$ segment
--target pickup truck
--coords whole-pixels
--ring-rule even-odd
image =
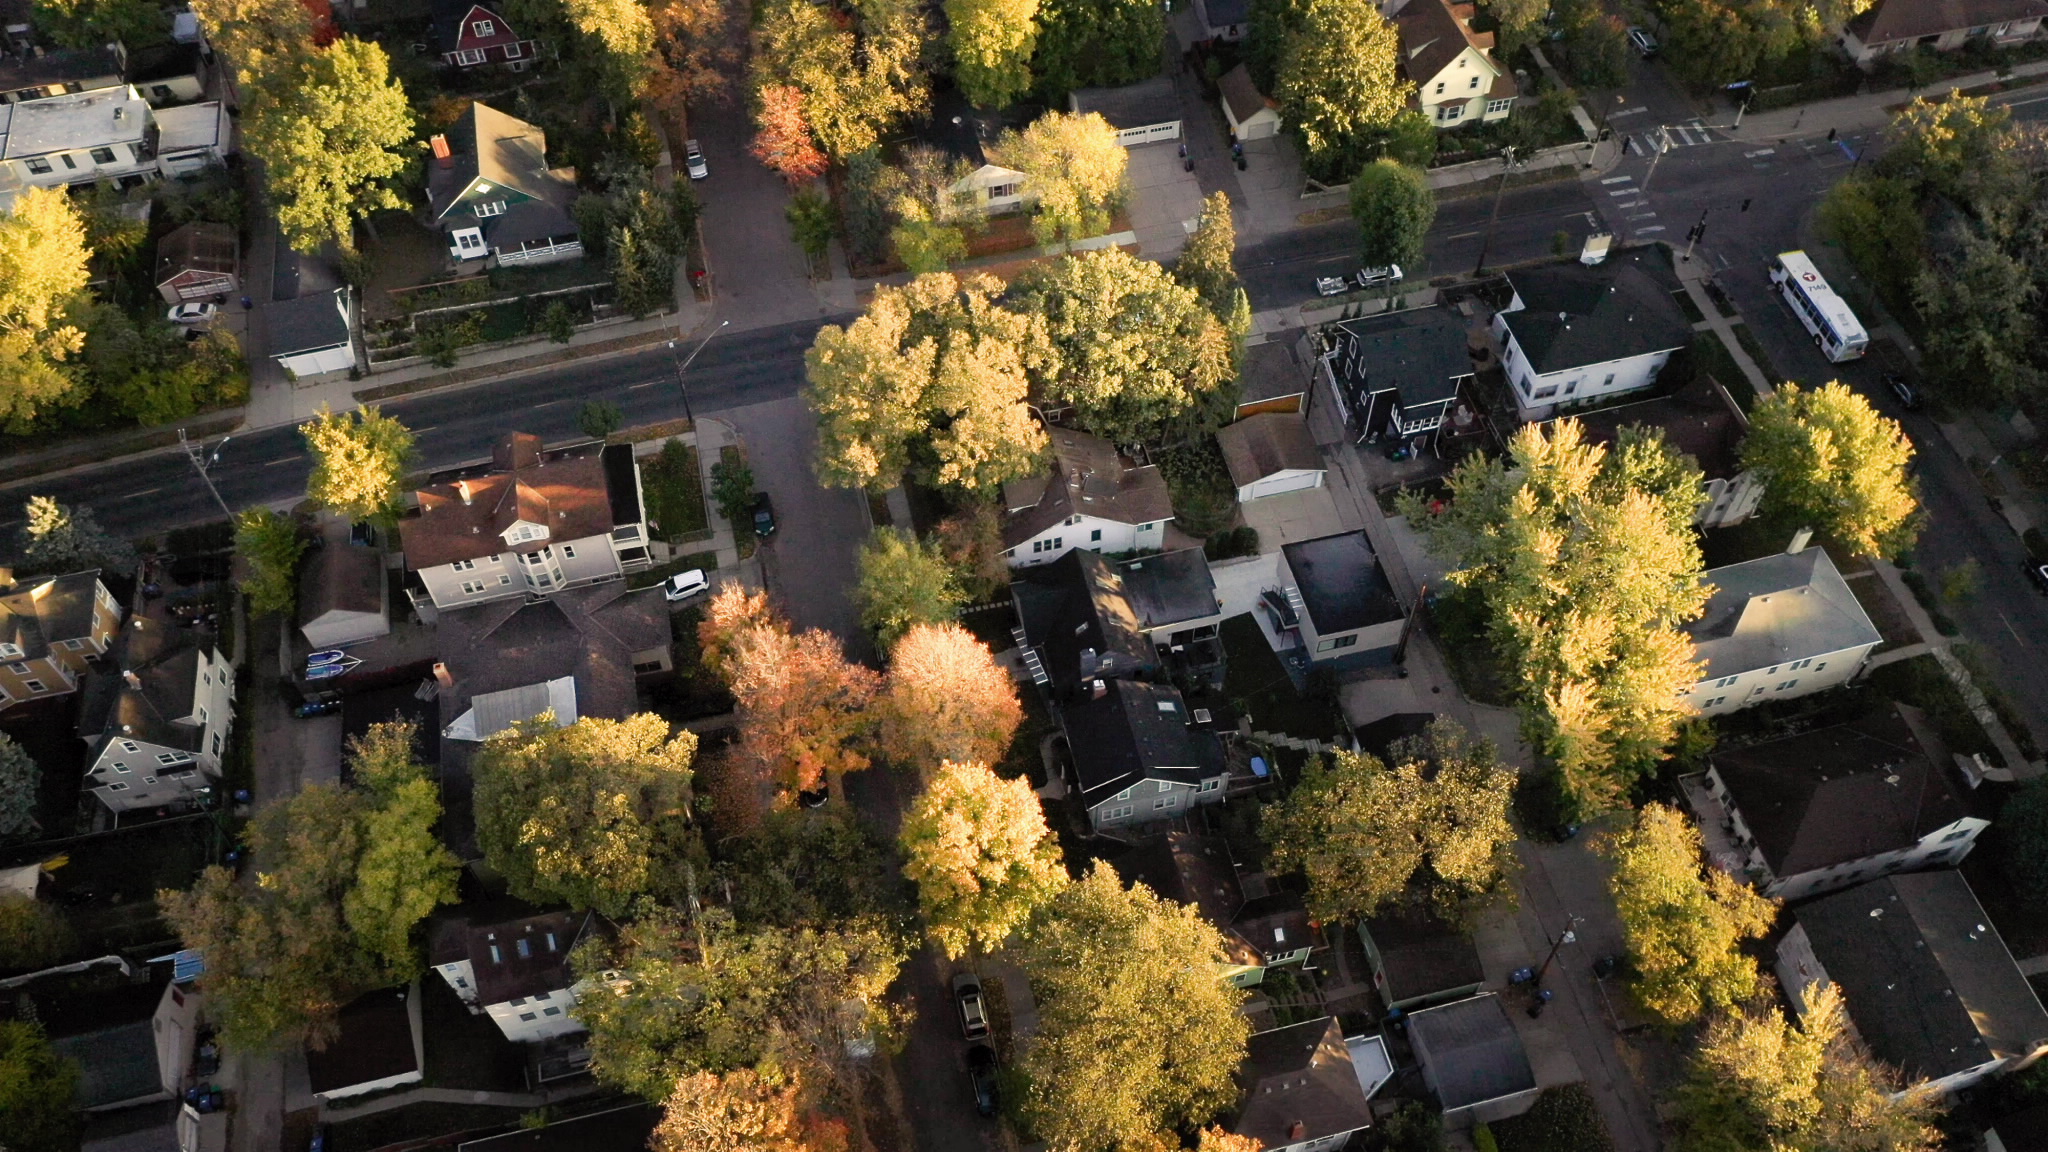
[[[1398,264],[1375,268],[1364,268],[1349,277],[1319,277],[1316,281],[1317,293],[1322,296],[1340,295],[1353,290],[1362,290],[1389,284],[1400,283],[1403,279],[1403,272]]]

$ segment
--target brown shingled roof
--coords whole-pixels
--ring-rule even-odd
[[[551,454],[542,454],[538,437],[514,433],[499,444],[488,472],[473,476],[462,475],[418,490],[418,511],[400,522],[400,535],[408,566],[415,570],[605,534],[613,527],[600,443]],[[542,526],[547,534],[519,544],[508,544],[502,534],[521,521]]]
[[[1879,0],[1874,5],[1848,22],[1845,29],[1866,45],[1877,45],[1997,24],[2048,17],[2048,3],[2043,0]]]
[[[1250,416],[1218,431],[1217,436],[1233,484],[1241,488],[1283,471],[1302,470],[1320,471],[1325,469],[1325,463],[1304,418],[1297,413],[1267,413]]]
[[[1245,65],[1239,64],[1219,80],[1219,88],[1222,98],[1237,122],[1241,123],[1266,108],[1277,106],[1270,98],[1259,92]]]
[[[1172,519],[1173,512],[1169,490],[1155,465],[1139,466],[1129,458],[1121,456],[1109,441],[1071,429],[1056,427],[1049,429],[1054,458],[1053,471],[1037,503],[1012,513],[1002,531],[1006,549],[1017,546],[1076,513],[1133,525]]]
[[[1402,63],[1408,78],[1419,85],[1433,79],[1470,46],[1486,56],[1493,46],[1493,34],[1475,33],[1468,24],[1474,10],[1471,5],[1453,5],[1446,0],[1414,0],[1400,12],[1395,22],[1400,36]],[[1505,71],[1487,55],[1497,74]]]

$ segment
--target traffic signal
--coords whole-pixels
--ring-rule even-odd
[[[1752,201],[1750,198],[1746,198],[1741,202],[1740,209],[1741,212],[1747,212],[1750,208]]]

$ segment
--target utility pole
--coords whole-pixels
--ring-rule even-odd
[[[1688,232],[1688,243],[1682,258],[1682,262],[1689,262],[1695,246],[1703,236],[1709,209],[1703,209],[1699,220]]]
[[[179,442],[187,458],[206,487],[230,521],[234,520],[235,514],[222,497],[209,474],[210,467],[219,461],[221,451],[231,437],[225,437],[209,454],[202,446],[189,440],[185,429],[178,429]]]
[[[686,416],[690,419],[693,429],[695,423],[684,374],[689,366],[711,340],[730,324],[730,320],[725,320],[708,333],[687,358],[678,363],[676,359],[677,342],[671,339],[667,343],[667,347],[670,352],[677,382],[686,410]]]
[[[1576,916],[1569,916],[1567,925],[1559,937],[1554,941],[1544,962],[1537,970],[1531,982],[1531,988],[1539,987],[1547,970],[1564,944],[1577,942],[1573,928],[1584,920]]]
[[[1669,127],[1659,125],[1659,139],[1651,165],[1640,187],[1641,192],[1647,193],[1650,184],[1662,155],[1670,150]]]
[[[1482,240],[1482,247],[1473,273],[1475,277],[1482,274],[1490,246],[1491,235],[1497,222],[1499,208],[1504,194],[1506,179],[1515,166],[1515,149],[1512,145],[1504,147],[1504,164],[1496,190],[1496,195],[1487,227]]]

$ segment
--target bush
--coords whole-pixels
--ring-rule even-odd
[[[1574,1083],[1545,1089],[1528,1112],[1499,1122],[1492,1133],[1501,1152],[1613,1152],[1614,1144],[1599,1114],[1596,1102],[1583,1084]]]
[[[575,329],[575,315],[567,301],[555,300],[548,305],[542,317],[542,329],[553,343],[566,344],[572,339]]]
[[[1209,560],[1218,561],[1258,554],[1260,541],[1257,530],[1249,526],[1240,526],[1215,533],[1206,539],[1204,551]]]

